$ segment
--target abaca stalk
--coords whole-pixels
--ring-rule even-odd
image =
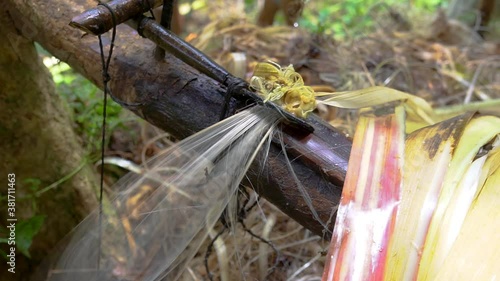
[[[403,164],[404,138],[404,109],[402,105],[389,105],[381,109],[366,112],[360,116],[353,142],[351,157],[333,234],[323,274],[323,281],[346,280],[380,280],[384,275],[386,268],[385,262],[389,240],[389,235],[393,230],[399,203]]]
[[[404,150],[400,149],[397,154],[389,154],[378,138],[385,133],[377,134],[376,115],[371,120],[362,115],[359,119],[347,175],[323,280],[494,280],[500,273],[496,262],[500,256],[500,251],[495,239],[500,229],[497,222],[500,215],[498,211],[500,152],[499,147],[500,117],[467,114],[415,131],[406,138]],[[404,159],[405,166],[386,166],[392,162],[402,164],[402,160],[390,161],[397,158]],[[395,177],[401,181],[389,182],[389,187],[382,184],[389,177]],[[395,140],[391,139],[385,141],[386,148]],[[385,161],[374,161],[380,154]]]

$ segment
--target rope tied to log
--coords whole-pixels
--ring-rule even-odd
[[[115,38],[116,38],[116,18],[115,14],[111,8],[105,3],[100,3],[97,5],[101,5],[107,8],[111,14],[113,24],[111,40],[108,55],[106,59],[104,53],[104,48],[102,40],[101,35],[98,36],[99,42],[100,52],[102,67],[102,75],[104,88],[103,107],[102,137],[101,144],[100,186],[99,193],[99,237],[98,241],[99,245],[99,253],[97,256],[97,269],[101,268],[100,267],[100,259],[102,231],[101,224],[102,226],[102,208],[103,196],[104,174],[104,159],[105,145],[106,119],[107,97],[111,92],[108,83],[111,79],[111,76],[108,71],[113,51]]]
[[[155,15],[154,17],[153,8],[155,8],[151,6],[149,2],[150,1],[144,0],[141,1],[141,5],[143,8],[143,10],[148,10],[151,15],[150,19],[151,17],[154,20],[156,20]]]
[[[229,75],[228,75],[225,80],[223,84],[226,85],[226,93],[224,98],[223,107],[221,112],[220,119],[221,120],[225,119],[227,116],[228,107],[230,102],[231,98],[243,92],[242,90],[248,88],[248,85],[245,80]]]

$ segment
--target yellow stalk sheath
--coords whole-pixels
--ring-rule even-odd
[[[407,115],[409,119],[416,121],[422,124],[421,127],[425,125],[430,125],[435,123],[432,107],[422,98],[393,89],[379,86],[376,86],[354,91],[327,93],[316,93],[316,97],[327,97],[317,102],[336,107],[345,108],[357,108],[370,107],[385,104],[396,101],[404,101]]]
[[[472,115],[467,115],[454,118],[438,124],[418,130],[407,137],[405,151],[405,165],[403,171],[403,192],[395,228],[390,242],[388,258],[386,262],[388,266],[384,280],[414,280],[418,270],[418,265],[426,237],[430,221],[437,204],[437,199],[441,191],[444,176],[448,170],[448,164],[451,160],[454,150],[463,129]]]
[[[458,188],[463,176],[476,156],[479,149],[500,133],[500,118],[489,116],[483,116],[481,117],[473,118],[467,125],[460,139],[457,147],[449,164],[449,168],[446,174],[439,200],[430,225],[422,255],[418,276],[418,280],[435,280],[437,273],[440,269],[452,245],[456,238],[456,235],[450,235],[454,228],[460,227],[460,225],[454,225],[454,217],[459,214],[459,209],[468,208],[468,206],[453,204],[454,195],[460,192]]]
[[[500,210],[499,206],[500,198],[500,148],[497,148],[490,152],[483,169],[483,174],[481,178],[485,179],[484,184],[479,189],[459,234],[449,253],[438,271],[434,280],[451,280],[458,281],[481,280],[497,280],[500,275],[500,267],[497,262],[500,261],[500,246],[498,237],[500,232]]]

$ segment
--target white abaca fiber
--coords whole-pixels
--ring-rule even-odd
[[[257,106],[232,116],[174,145],[147,162],[143,174],[129,174],[117,183],[118,195],[108,204],[104,204],[101,219],[98,210],[91,214],[74,230],[72,238],[60,257],[56,268],[52,270],[49,280],[70,280],[74,281],[103,280],[165,280],[175,280],[182,272],[186,264],[196,253],[201,244],[236,192],[241,181],[261,147],[268,147],[272,133],[281,117],[278,113],[263,107]]]

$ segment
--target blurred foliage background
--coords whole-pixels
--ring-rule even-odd
[[[305,7],[298,23],[298,26],[311,32],[334,36],[335,39],[344,39],[348,36],[358,31],[368,32],[377,20],[377,18],[372,16],[372,10],[377,9],[378,6],[387,6],[404,9],[406,11],[420,11],[433,12],[440,8],[447,9],[449,1],[443,0],[410,0],[406,1],[396,0],[387,0],[383,1],[375,0],[333,0],[323,1],[305,0]],[[204,0],[189,1],[185,0],[179,0],[180,13],[186,16],[188,20],[192,20],[192,17],[199,17],[206,9],[210,9],[208,1]],[[244,0],[243,4],[245,13],[251,18],[254,18],[262,5],[263,0]],[[280,11],[275,20],[275,24],[280,25],[285,25],[284,15]],[[214,2],[225,2],[223,1],[211,1]]]
[[[387,11],[393,10],[411,20],[423,14],[434,14],[440,9],[447,11],[449,15],[470,24],[472,17],[477,17],[479,11],[473,7],[478,7],[478,0],[387,0],[383,1],[373,0],[332,0],[322,1],[304,0],[304,8],[296,26],[315,34],[331,37],[339,41],[344,41],[369,34],[374,31],[378,23],[383,22],[383,17],[387,15]],[[100,145],[100,132],[102,108],[102,92],[84,78],[71,69],[68,65],[61,63],[46,52],[39,48],[46,64],[53,76],[59,93],[66,100],[75,122],[75,129],[82,137],[82,141],[92,155],[96,155]],[[191,33],[198,33],[211,21],[243,11],[249,22],[254,22],[265,0],[218,0],[214,1],[202,0],[178,0],[179,12],[182,16],[183,32],[180,36],[184,38]],[[135,119],[132,115],[123,111],[116,103],[110,101],[108,111],[108,120],[109,128],[115,128],[121,126],[125,120]],[[284,15],[280,10],[275,18],[274,25],[285,25]],[[498,29],[499,22],[498,15],[490,23],[490,30]]]
[[[378,20],[375,11],[380,8],[393,7],[397,9],[405,6],[411,8],[418,10],[434,11],[440,7],[446,7],[446,1],[440,0],[422,0],[408,1],[388,0],[384,1],[370,0],[323,1],[309,1],[306,2],[306,7],[299,22],[300,26],[312,32],[325,34],[333,36],[336,40],[342,40],[351,37],[369,32]]]

